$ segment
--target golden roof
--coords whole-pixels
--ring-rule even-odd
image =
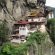
[[[38,16],[36,17],[43,16],[43,12],[42,14],[41,9],[36,9],[38,10],[31,10],[31,12],[29,12],[27,16],[30,17],[35,17]]]
[[[31,13],[27,16],[32,16],[30,17],[35,16],[36,16],[36,12],[29,12]]]

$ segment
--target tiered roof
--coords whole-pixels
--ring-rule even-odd
[[[21,20],[19,21],[18,21],[14,24],[21,24],[19,25],[23,24],[24,24],[24,25],[29,23],[29,22],[25,20]]]

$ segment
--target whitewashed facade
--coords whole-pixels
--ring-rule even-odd
[[[50,12],[48,15],[49,20],[50,19],[55,17],[54,16],[53,12]]]
[[[20,36],[23,35],[27,36],[28,34],[28,27],[27,26],[23,27],[25,26],[21,27],[19,27],[19,34]]]

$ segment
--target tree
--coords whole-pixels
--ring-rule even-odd
[[[7,43],[3,44],[3,45],[0,52],[1,55],[26,55],[27,53],[27,48],[25,44],[16,45],[16,46],[10,43]]]
[[[7,27],[7,23],[5,19],[4,22],[3,20],[1,24],[0,22],[0,45],[1,45],[9,39],[9,34],[8,36],[9,32],[9,28]]]
[[[49,34],[51,39],[55,45],[55,19],[53,18],[54,19],[49,19],[47,23],[47,26],[48,30],[47,30]]]
[[[33,33],[27,38],[27,41],[29,41],[33,43],[35,41],[38,43],[36,44],[41,44],[44,40],[45,42],[45,38],[47,35],[47,33],[42,33],[38,31]]]
[[[46,34],[39,32],[35,32],[33,33],[28,37],[26,42],[24,43],[22,43],[15,45],[8,42],[9,43],[4,43],[2,47],[1,48],[0,54],[3,55],[27,55],[27,51],[30,55],[35,55],[36,51],[35,49],[37,49],[36,46],[37,44],[38,46],[42,44],[40,43],[43,43],[43,41],[45,41]],[[41,51],[40,50],[41,47],[38,47],[38,51],[38,55],[41,55],[39,54]],[[39,52],[39,51],[40,51],[40,52]]]
[[[36,51],[34,51],[38,48],[38,55],[42,55],[42,44],[45,43],[45,40],[48,34],[46,33],[42,33],[37,31],[37,32],[32,33],[28,38],[27,41],[29,43],[28,47],[29,46],[30,51],[33,50],[31,53],[32,54],[35,55]],[[37,45],[38,47],[36,47]],[[30,47],[31,47],[31,48],[30,49]],[[33,54],[33,53],[34,53],[35,54]]]

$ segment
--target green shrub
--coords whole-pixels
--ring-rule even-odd
[[[28,41],[33,43],[35,41],[38,43],[36,44],[41,44],[44,40],[45,42],[45,39],[48,34],[47,33],[35,32],[31,34],[27,40],[28,40]]]
[[[35,48],[36,48],[35,44],[39,44],[38,45],[40,44],[41,46],[41,42],[42,44],[45,40],[46,34],[44,33],[39,32],[35,32],[31,34],[27,39],[26,43],[22,43],[15,45],[11,43],[4,43],[2,47],[1,48],[0,55],[27,55],[27,51],[32,51],[29,49],[34,48],[31,50],[33,50],[35,54]]]
[[[0,22],[0,45],[2,45],[5,41],[6,43],[9,37],[8,36],[9,32],[9,28],[7,27],[7,23],[5,19],[4,22],[3,20],[1,24]]]
[[[48,32],[50,36],[50,37],[54,44],[55,44],[55,19],[49,19],[47,23]]]
[[[27,51],[26,45],[24,44],[16,45],[16,46],[10,43],[7,43],[3,44],[3,45],[0,52],[1,55],[26,55]]]

